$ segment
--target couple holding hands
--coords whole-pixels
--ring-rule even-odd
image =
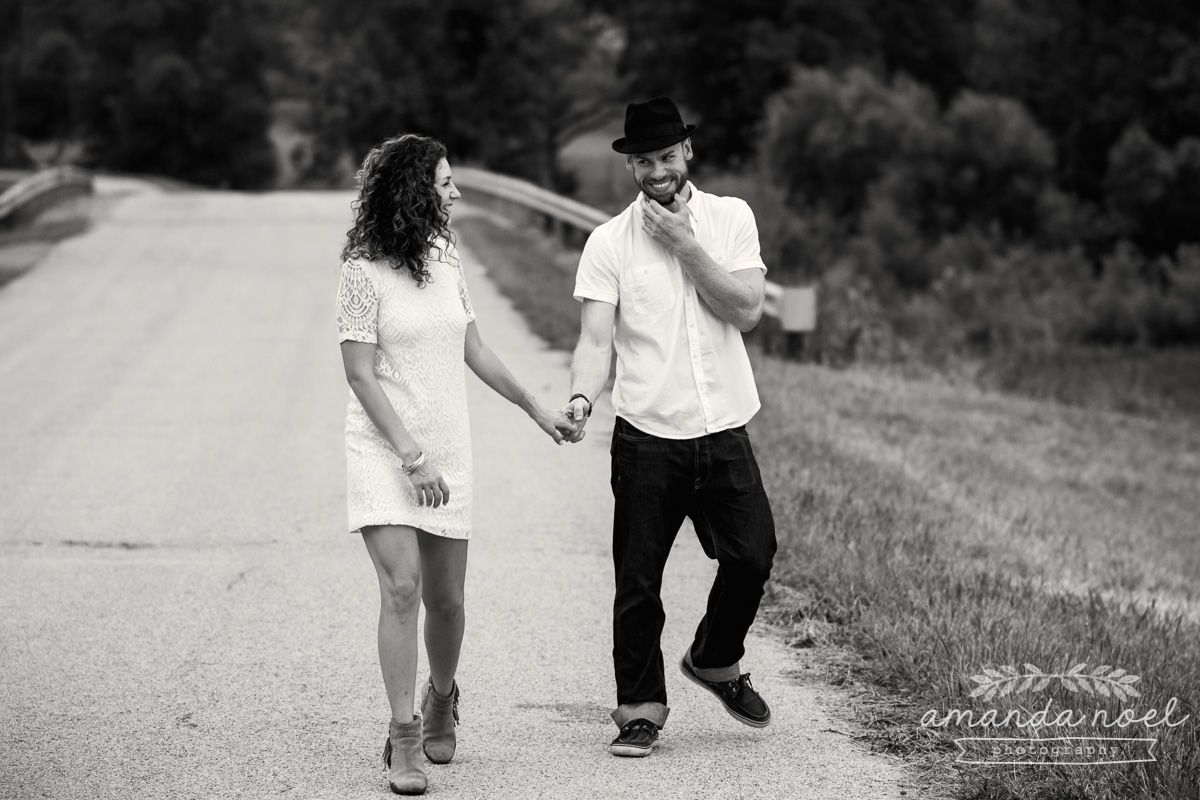
[[[665,617],[659,591],[667,556],[685,517],[690,517],[705,553],[718,562],[718,571],[692,644],[679,660],[681,673],[713,694],[733,717],[756,728],[769,724],[771,712],[740,666],[746,634],[756,615],[777,547],[773,519],[745,426],[760,406],[742,334],[756,325],[762,313],[766,277],[753,215],[745,201],[703,193],[688,180],[694,125],[684,123],[670,97],[628,105],[623,137],[614,142],[641,193],[624,211],[591,233],[580,260],[574,296],[582,305],[580,339],[572,362],[571,397],[562,411],[549,411],[527,392],[480,337],[448,220],[458,195],[442,144],[412,133],[385,141],[367,155],[360,172],[354,226],[347,235],[337,299],[337,320],[350,395],[346,425],[349,528],[361,534],[377,572],[381,595],[378,638],[380,663],[392,717],[384,754],[390,788],[400,794],[422,794],[428,785],[424,762],[448,763],[454,755],[459,689],[455,678],[464,630],[463,591],[472,508],[471,451],[463,362],[489,387],[521,408],[557,442],[582,440],[592,403],[607,382],[614,347],[618,360],[612,400],[617,415],[611,445],[615,587],[613,634],[617,705],[611,716],[620,730],[608,747],[615,756],[650,756],[669,712],[660,639]],[[417,610],[426,605],[424,639],[430,670],[416,714]]]

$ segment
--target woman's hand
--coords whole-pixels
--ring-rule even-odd
[[[442,477],[440,472],[429,458],[421,467],[408,477],[417,492],[420,506],[428,505],[437,508],[449,502],[450,498],[449,488]]]
[[[539,407],[531,416],[541,429],[554,439],[555,443],[561,445],[565,439],[575,432],[575,427],[561,411],[550,411]]]

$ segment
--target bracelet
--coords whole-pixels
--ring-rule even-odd
[[[402,468],[405,475],[410,476],[422,467],[426,459],[424,451],[421,451],[414,461],[410,464],[406,466],[402,465]]]
[[[592,410],[592,402],[587,397],[587,396],[581,393],[576,393],[569,399],[568,404],[569,404],[578,398],[584,399],[587,404],[587,409],[585,413],[585,417],[590,417]]]

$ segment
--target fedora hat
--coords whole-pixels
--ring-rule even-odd
[[[625,136],[612,142],[612,147],[617,153],[632,154],[649,152],[667,148],[689,137],[696,129],[696,125],[683,123],[677,106],[670,97],[660,96],[643,103],[630,103],[627,108],[624,126]]]

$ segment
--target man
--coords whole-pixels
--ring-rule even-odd
[[[719,566],[704,616],[679,666],[684,675],[716,696],[731,715],[749,726],[768,725],[771,711],[740,669],[744,638],[756,614],[776,549],[773,518],[745,426],[761,406],[741,334],[760,321],[766,279],[753,214],[744,200],[701,193],[688,179],[695,125],[685,125],[670,97],[628,105],[623,138],[614,141],[641,192],[629,208],[591,233],[580,260],[574,297],[582,303],[580,339],[574,355],[568,415],[581,426],[571,441],[582,439],[585,420],[608,378],[612,347],[616,347],[617,369],[613,400],[617,415],[611,448],[614,498],[613,554],[616,576],[613,649],[618,705],[612,716],[621,731],[609,748],[617,756],[650,756],[669,712],[660,639],[665,617],[660,596],[661,579],[671,546],[685,516],[692,520],[703,549]]]

